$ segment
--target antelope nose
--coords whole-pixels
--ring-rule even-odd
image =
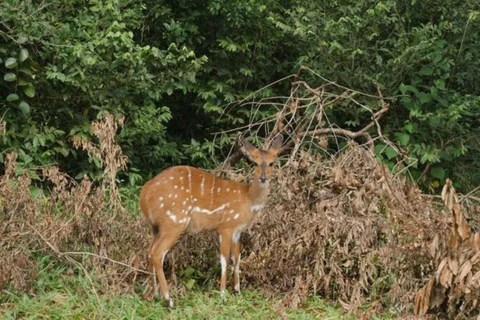
[[[261,176],[260,179],[261,182],[264,183],[266,182],[267,178],[263,176]]]

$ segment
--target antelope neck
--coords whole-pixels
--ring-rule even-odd
[[[248,190],[248,196],[252,203],[252,205],[260,205],[264,204],[269,192],[269,183],[268,179],[265,183],[260,183],[258,177],[255,177]]]

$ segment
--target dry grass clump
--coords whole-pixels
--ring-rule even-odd
[[[59,171],[57,167],[44,168],[38,174],[50,188],[47,194],[34,195],[31,191],[32,182],[26,173],[19,176],[15,175],[16,156],[13,152],[7,156],[5,166],[6,170],[0,180],[0,222],[1,228],[0,248],[0,290],[9,287],[13,291],[30,292],[37,272],[36,257],[47,253],[57,257],[71,266],[79,268],[88,277],[88,271],[92,271],[98,276],[95,280],[101,284],[102,291],[119,292],[132,289],[131,283],[135,281],[138,270],[130,265],[139,266],[138,248],[144,248],[148,240],[145,228],[140,219],[133,219],[121,209],[115,178],[117,172],[125,167],[126,159],[117,145],[113,142],[119,122],[108,114],[104,119],[92,125],[92,130],[98,139],[99,145],[88,142],[78,143],[94,157],[98,157],[105,169],[105,179],[98,185],[86,178],[79,183]],[[86,255],[91,259],[83,259]]]

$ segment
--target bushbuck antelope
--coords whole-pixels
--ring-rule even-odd
[[[241,233],[254,217],[262,208],[268,195],[271,167],[281,149],[283,140],[282,135],[277,135],[273,140],[268,150],[259,150],[240,136],[239,141],[240,150],[248,159],[256,165],[254,176],[250,186],[220,178],[196,168],[187,166],[177,166],[168,168],[146,183],[140,194],[140,206],[145,218],[152,227],[154,237],[149,254],[149,262],[157,276],[161,291],[168,307],[173,309],[173,301],[169,294],[168,286],[164,275],[163,264],[165,256],[184,231],[194,232],[215,230],[219,233],[221,274],[220,291],[223,297],[226,285],[227,263],[231,254],[234,265],[234,288],[236,292],[240,292],[239,268],[241,247],[239,241]]]

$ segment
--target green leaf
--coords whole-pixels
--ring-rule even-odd
[[[31,197],[34,199],[42,199],[44,196],[45,195],[43,189],[40,188],[35,186],[31,186],[30,189]]]
[[[432,75],[433,71],[433,68],[430,66],[424,66],[420,69],[419,74],[422,75],[428,76]]]
[[[443,180],[445,176],[445,170],[441,167],[432,167],[430,173],[433,177],[439,179],[439,180]]]
[[[5,67],[9,69],[15,68],[18,64],[16,59],[12,57],[9,57],[11,58],[6,59],[5,63]]]
[[[22,101],[21,103],[20,101],[19,108],[22,112],[26,114],[30,113],[30,107],[28,103],[24,101]]]
[[[375,145],[374,149],[374,153],[378,155],[381,154],[384,150],[386,146],[384,145],[386,144],[379,144]]]
[[[20,48],[19,58],[21,62],[23,62],[28,58],[29,54],[28,50],[24,48],[22,48],[21,50]]]
[[[6,99],[9,102],[16,101],[20,98],[19,97],[17,94],[11,93],[13,94],[9,94]]]
[[[400,145],[405,146],[409,143],[410,139],[410,135],[409,135],[405,133],[397,133],[396,136],[397,140]]]
[[[390,159],[394,158],[398,155],[397,151],[393,148],[389,146],[385,149],[385,153],[388,159]]]
[[[32,83],[29,83],[28,85],[23,88],[25,95],[31,98],[33,98],[35,95],[35,88]]]
[[[430,94],[421,92],[417,95],[419,99],[421,104],[424,104],[430,102],[432,97],[431,96]]]
[[[189,289],[192,289],[195,284],[196,280],[195,282],[195,279],[189,279],[185,282],[185,286]]]
[[[7,82],[12,82],[16,80],[17,78],[16,74],[14,73],[6,73],[4,76],[4,80]]]
[[[441,90],[444,90],[445,88],[445,82],[442,80],[435,80],[434,82],[436,87]]]

